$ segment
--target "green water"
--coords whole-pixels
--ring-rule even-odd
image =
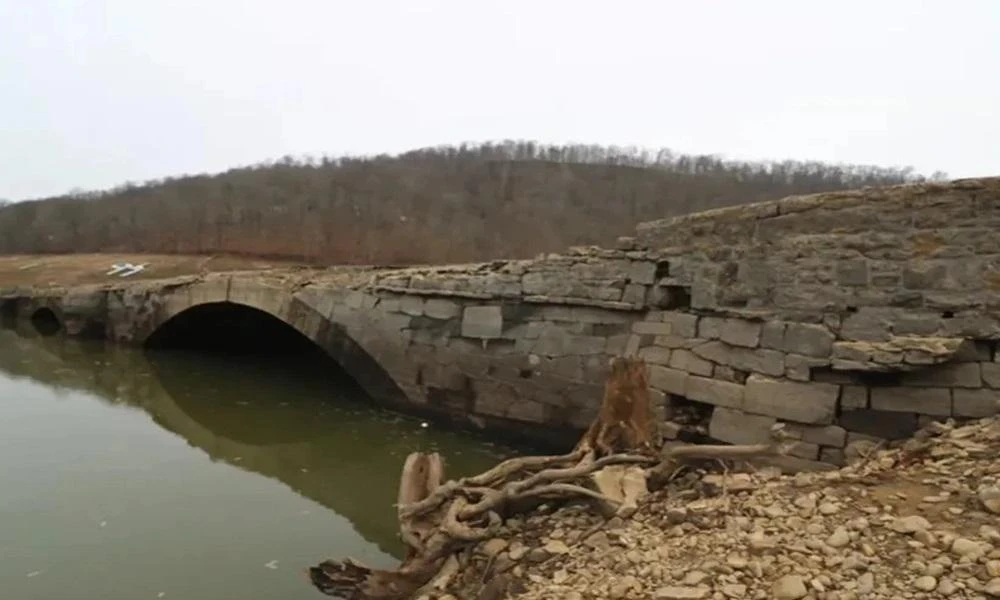
[[[325,597],[310,586],[303,570],[325,558],[350,556],[377,566],[392,566],[399,555],[393,507],[399,472],[406,455],[413,450],[436,450],[446,457],[449,476],[481,471],[511,451],[468,435],[445,432],[416,420],[377,410],[347,386],[281,362],[221,359],[180,353],[153,354],[56,338],[34,338],[0,329],[0,597],[4,600],[133,600],[161,598],[191,600],[293,600]]]

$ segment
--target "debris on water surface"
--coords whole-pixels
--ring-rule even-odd
[[[276,560],[272,560],[264,564],[265,568],[273,569],[277,569],[278,567],[278,561]]]
[[[41,574],[43,572],[39,570],[38,571],[34,571],[27,573],[26,577],[30,578],[35,577]]]
[[[106,527],[107,523],[107,521],[102,521],[99,523],[99,527],[103,528]]]

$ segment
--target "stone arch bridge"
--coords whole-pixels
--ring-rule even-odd
[[[1000,400],[1000,177],[811,195],[716,210],[640,224],[634,237],[620,239],[616,248],[579,248],[530,260],[500,260],[484,264],[396,269],[344,269],[233,273],[63,289],[0,289],[0,313],[8,319],[42,315],[70,335],[93,335],[140,345],[179,315],[205,305],[250,307],[281,320],[329,352],[377,402],[396,407],[441,415],[481,429],[509,428],[547,439],[558,432],[577,433],[597,412],[609,357],[634,352],[647,359],[664,436],[696,431],[727,443],[753,443],[765,438],[772,423],[783,422],[801,438],[786,463],[789,468],[819,468],[843,462],[854,441],[904,439],[929,419],[980,417],[996,413]]]

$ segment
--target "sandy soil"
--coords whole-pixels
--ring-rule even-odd
[[[106,275],[113,264],[128,262],[136,265],[147,264],[145,270],[125,279],[129,280],[159,279],[210,272],[245,271],[257,271],[273,269],[293,269],[302,267],[295,263],[239,257],[222,256],[114,254],[82,254],[78,255],[28,255],[0,256],[0,288],[24,286],[40,287],[77,285],[103,283],[122,280],[116,275]]]

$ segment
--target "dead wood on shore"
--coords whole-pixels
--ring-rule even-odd
[[[496,536],[505,517],[528,512],[547,502],[587,501],[606,514],[629,518],[647,493],[664,485],[675,470],[687,461],[703,459],[745,459],[785,453],[786,436],[776,427],[772,443],[749,446],[717,446],[689,445],[662,447],[653,441],[651,411],[645,363],[641,359],[617,357],[611,360],[610,373],[598,416],[571,453],[559,456],[527,456],[508,459],[481,474],[445,482],[443,461],[437,453],[413,453],[407,457],[401,476],[397,504],[400,535],[408,550],[397,570],[371,569],[350,559],[328,560],[308,569],[313,586],[326,594],[353,600],[407,600],[426,592],[445,589],[458,568],[457,553],[471,545]]]

